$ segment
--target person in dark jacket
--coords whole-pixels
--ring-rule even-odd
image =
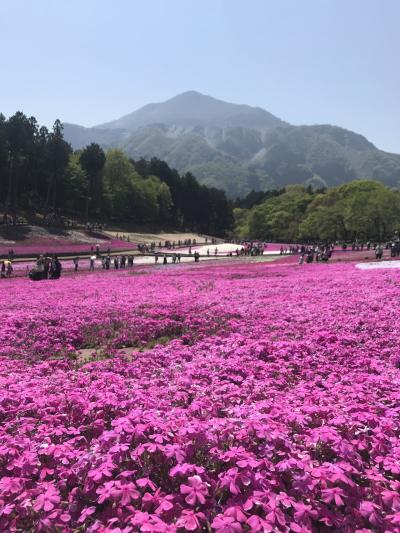
[[[61,275],[62,267],[61,263],[58,258],[57,256],[54,256],[51,263],[50,271],[50,275],[51,279],[59,279]]]

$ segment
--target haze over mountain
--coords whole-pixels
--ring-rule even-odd
[[[195,91],[188,91],[161,103],[149,104],[119,119],[91,128],[70,124],[64,124],[64,136],[75,149],[96,141],[105,148],[119,147],[134,159],[156,157],[163,159],[181,172],[190,171],[203,183],[225,189],[230,197],[244,195],[252,189],[259,190],[280,187],[292,183],[310,183],[316,186],[332,186],[355,179],[373,178],[395,187],[400,187],[400,155],[383,153],[363,136],[336,126],[327,125],[295,126],[288,124],[262,108],[234,104],[203,95]]]
[[[122,129],[133,130],[150,124],[161,123],[170,126],[193,127],[199,125],[221,127],[231,127],[268,128],[285,124],[284,122],[263,109],[246,105],[238,105],[222,101],[195,91],[188,91],[161,103],[155,103],[149,104],[117,120],[98,126],[103,129]]]

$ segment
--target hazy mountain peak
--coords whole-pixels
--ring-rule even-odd
[[[141,127],[157,123],[188,128],[192,128],[199,125],[218,127],[245,127],[255,129],[267,129],[285,124],[283,121],[261,108],[230,103],[190,90],[175,96],[161,103],[151,103],[137,110],[114,121],[97,126],[102,129],[125,129],[133,131]]]
[[[197,100],[219,100],[215,98],[207,95],[206,95],[194,90],[188,90],[173,97],[166,101],[182,101],[186,100],[189,101],[194,102]]]

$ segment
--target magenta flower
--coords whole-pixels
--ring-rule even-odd
[[[97,500],[100,504],[104,503],[105,501],[109,499],[114,500],[118,499],[120,495],[120,490],[116,487],[116,483],[113,481],[109,481],[107,482],[106,482],[96,490],[96,492],[99,496]]]
[[[308,519],[310,518],[316,518],[318,515],[317,511],[313,509],[311,505],[308,505],[301,502],[297,502],[299,503],[295,503],[295,510],[294,517],[299,523],[310,520]]]
[[[201,529],[201,524],[205,519],[204,513],[198,512],[197,513],[191,510],[183,510],[182,515],[178,519],[176,523],[177,527],[182,527],[189,531],[195,531]]]
[[[89,507],[87,507],[83,509],[79,517],[78,522],[79,523],[84,523],[88,517],[89,517],[95,513],[96,508],[93,506]]]
[[[112,462],[108,461],[105,462],[89,472],[88,475],[89,478],[93,479],[93,481],[98,482],[107,477],[112,477],[112,473],[115,467],[115,466]]]
[[[337,506],[341,506],[344,505],[344,500],[345,496],[344,492],[341,488],[337,487],[334,487],[322,490],[322,500],[326,503],[333,503],[337,505]]]
[[[136,487],[134,483],[130,482],[131,483],[124,483],[116,480],[114,494],[120,499],[121,505],[125,506],[129,504],[133,500],[137,500],[140,496],[140,494]]]
[[[156,486],[150,479],[146,478],[139,478],[141,479],[137,479],[136,482],[137,486],[141,488],[147,488],[147,487],[152,490],[156,490]]]
[[[188,478],[189,485],[181,484],[180,488],[180,492],[185,495],[186,495],[185,500],[189,505],[194,506],[198,503],[202,505],[204,504],[208,495],[208,489],[206,483],[204,483],[198,475],[196,475]]]
[[[380,518],[377,512],[378,508],[379,507],[375,504],[371,502],[367,501],[362,501],[360,505],[360,511],[361,515],[367,519],[369,519],[368,520],[372,526],[377,527],[380,525]]]
[[[220,515],[216,516],[211,525],[212,525],[213,529],[219,533],[242,533],[243,529],[241,523],[236,521],[234,517],[230,516]]]
[[[43,484],[44,492],[37,497],[33,507],[35,511],[39,511],[43,509],[46,513],[52,510],[59,504],[61,500],[59,493],[55,486],[50,483],[45,483],[47,484]]]

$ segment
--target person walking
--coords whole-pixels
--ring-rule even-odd
[[[74,272],[77,272],[78,271],[79,263],[79,258],[77,255],[73,260],[74,268]]]
[[[383,255],[383,248],[381,244],[378,244],[378,245],[375,250],[375,256],[377,260],[381,260]]]
[[[50,270],[51,268],[51,258],[46,255],[44,258],[44,264],[43,275],[43,279],[48,279]]]
[[[50,273],[50,279],[59,279],[61,275],[62,266],[57,256],[54,256],[51,262]]]
[[[6,277],[9,278],[11,277],[13,270],[12,261],[10,260],[8,260],[6,266]]]

